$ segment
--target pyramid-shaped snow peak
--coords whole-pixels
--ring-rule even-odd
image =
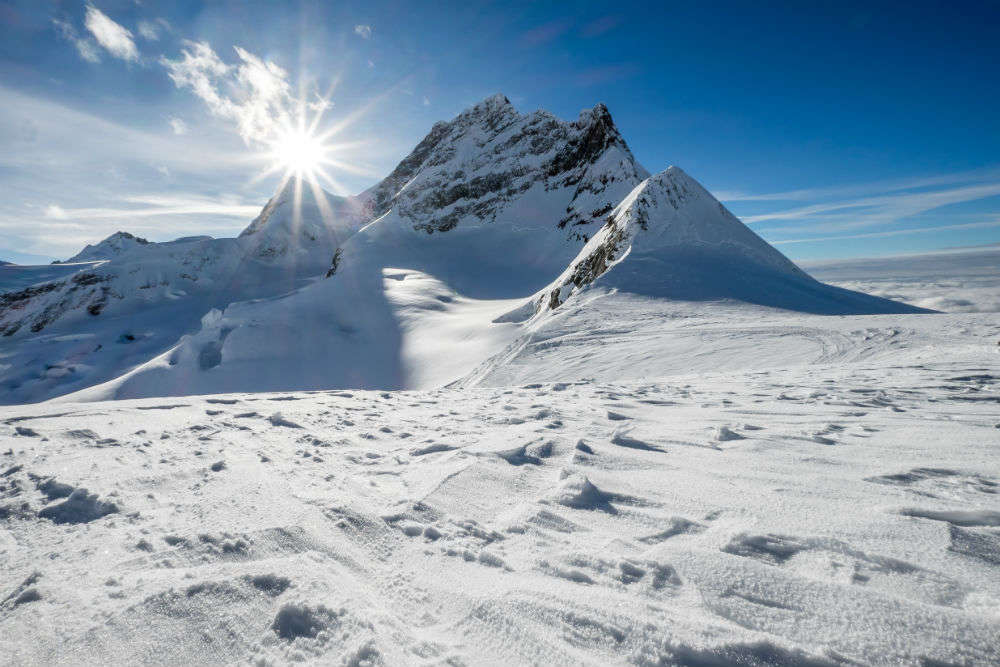
[[[607,217],[606,222],[557,279],[535,297],[535,311],[556,309],[576,292],[593,287],[684,301],[733,300],[791,310],[827,314],[847,314],[921,312],[912,306],[819,283],[743,224],[704,188],[678,167],[672,167],[641,182]]]
[[[316,264],[316,271],[324,270],[336,249],[370,219],[370,210],[360,198],[331,195],[309,179],[293,177],[286,180],[264,207],[261,212],[239,236],[248,257],[269,262],[293,262],[297,264]]]

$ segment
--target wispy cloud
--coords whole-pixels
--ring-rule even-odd
[[[52,219],[62,220],[67,218],[67,213],[63,208],[55,204],[51,204],[45,208],[44,213],[45,217]]]
[[[91,63],[100,63],[100,58],[97,45],[92,39],[80,36],[75,27],[67,21],[57,19],[53,19],[53,23],[61,37],[73,45],[82,59]]]
[[[373,31],[372,26],[363,24],[359,24],[354,27],[354,33],[359,36],[365,39],[370,39]]]
[[[188,130],[187,125],[182,119],[174,117],[169,119],[169,124],[172,130],[175,135],[182,135],[186,134]]]
[[[945,232],[998,226],[997,218],[990,222],[979,221],[941,226],[938,209],[1000,197],[1000,168],[989,168],[946,174],[769,193],[715,192],[719,199],[753,212],[739,217],[774,244],[793,244],[889,237],[938,231]],[[975,205],[981,215],[994,215],[987,203]],[[951,222],[970,218],[952,211],[949,215]]]
[[[180,59],[160,59],[177,88],[188,88],[207,105],[213,115],[236,122],[239,133],[246,143],[263,142],[272,137],[279,127],[289,119],[293,101],[287,72],[275,63],[264,60],[240,47],[233,47],[240,62],[232,66],[222,61],[207,42],[186,42]]]
[[[715,197],[727,202],[805,201],[838,198],[849,198],[875,194],[882,194],[907,190],[914,190],[954,184],[996,181],[1000,181],[1000,169],[992,168],[906,179],[882,180],[872,182],[830,187],[810,188],[771,193],[749,193],[741,191],[715,191]]]
[[[575,75],[574,81],[577,86],[586,87],[626,78],[633,76],[638,72],[638,66],[633,63],[623,63],[583,69]]]
[[[1000,219],[994,221],[925,227],[887,230],[888,231],[833,236],[790,239],[771,241],[773,245],[808,243],[879,238],[926,233],[1000,227]]]
[[[114,21],[92,5],[86,6],[85,26],[99,45],[114,56],[127,61],[134,62],[139,60],[139,53],[130,31]]]
[[[529,46],[539,46],[551,42],[569,31],[571,24],[567,19],[557,19],[528,30],[521,35],[521,40],[524,45]]]
[[[52,204],[45,208],[45,217],[50,219],[76,221],[132,219],[136,221],[137,228],[146,227],[141,218],[156,216],[197,215],[201,214],[234,217],[246,220],[251,218],[259,213],[260,205],[243,203],[234,198],[224,199],[203,197],[154,195],[123,196],[118,199],[122,202],[133,206],[110,207],[63,208],[57,204]]]
[[[165,125],[159,133],[138,129],[47,100],[0,87],[0,144],[9,149],[0,152],[0,174],[9,205],[0,211],[0,245],[34,254],[65,257],[121,228],[138,232],[157,241],[187,233],[204,233],[227,237],[236,233],[256,214],[267,196],[243,189],[248,165],[246,153],[237,137],[222,135],[172,135]],[[176,201],[153,204],[121,198],[120,194],[155,191],[164,186]],[[79,219],[80,210],[128,210],[127,214]],[[220,198],[213,184],[224,182],[240,196]],[[149,209],[158,209],[149,216],[137,214]],[[203,205],[207,200],[222,207],[214,208]],[[172,176],[164,180],[163,168]]]
[[[158,24],[154,22],[146,20],[141,20],[137,25],[137,33],[144,39],[150,41],[157,41],[159,37],[160,28]]]
[[[1000,195],[1000,182],[918,192],[903,192],[881,196],[826,202],[744,217],[744,223],[751,224],[766,221],[813,221],[808,227],[786,227],[784,231],[840,231],[892,222],[949,205],[973,201]],[[852,220],[844,220],[844,213],[850,209]]]

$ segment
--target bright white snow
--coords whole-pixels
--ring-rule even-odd
[[[323,391],[2,408],[0,569],[5,573],[0,622],[8,663],[75,663],[266,664],[609,664],[674,665],[995,664],[1000,657],[1000,473],[996,461],[1000,395],[993,347],[1000,331],[996,317],[981,326],[978,357],[956,337],[923,363],[893,349],[893,337],[872,335],[865,355],[783,369],[729,370],[722,356],[716,370],[643,381],[538,383],[509,388],[407,392]]]

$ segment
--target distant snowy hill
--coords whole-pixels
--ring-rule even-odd
[[[731,302],[821,314],[919,312],[910,306],[819,284],[749,230],[687,174],[674,167],[652,177],[637,163],[603,104],[584,111],[575,121],[563,121],[542,110],[521,115],[499,94],[436,126],[387,177],[356,197],[335,197],[295,178],[283,185],[254,221],[235,239],[190,238],[155,244],[120,231],[70,259],[100,261],[63,278],[10,291],[0,296],[0,329],[11,349],[0,371],[0,402],[37,401],[90,387],[85,396],[107,398],[275,389],[432,387],[462,379],[538,325],[534,320],[589,291],[637,294],[671,302]]]
[[[120,231],[113,234],[96,245],[88,245],[79,253],[68,259],[65,263],[76,263],[99,260],[109,260],[142,246],[150,244],[148,240],[133,235],[127,232]]]

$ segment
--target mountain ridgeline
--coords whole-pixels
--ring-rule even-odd
[[[339,197],[298,179],[288,180],[238,238],[191,237],[156,244],[121,231],[70,259],[81,267],[74,273],[0,294],[0,340],[14,362],[0,368],[0,402],[36,401],[74,392],[101,398],[275,389],[352,388],[402,388],[455,381],[500,348],[586,294],[631,294],[685,302],[733,302],[816,314],[919,313],[915,307],[824,285],[814,280],[740,222],[693,179],[675,166],[651,176],[635,159],[604,105],[583,111],[575,121],[564,121],[543,110],[521,115],[503,95],[496,94],[432,129],[387,177],[357,196]]]

